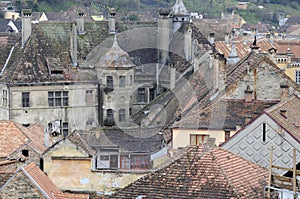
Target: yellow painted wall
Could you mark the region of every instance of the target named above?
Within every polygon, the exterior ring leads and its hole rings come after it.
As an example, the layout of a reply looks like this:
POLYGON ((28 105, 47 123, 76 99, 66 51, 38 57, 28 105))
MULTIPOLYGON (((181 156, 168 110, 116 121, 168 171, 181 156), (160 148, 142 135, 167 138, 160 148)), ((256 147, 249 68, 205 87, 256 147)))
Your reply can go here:
POLYGON ((287 68, 286 70, 285 68, 285 73, 293 80, 295 81, 295 72, 296 70, 300 70, 299 68, 287 68))
MULTIPOLYGON (((172 129, 173 133, 173 137, 172 139, 173 143, 173 148, 184 147, 190 145, 190 135, 193 134, 205 135, 209 135, 210 138, 215 138, 216 140, 216 145, 219 146, 219 144, 220 144, 225 141, 225 134, 223 130, 206 130, 180 129, 172 129)), ((229 136, 233 136, 235 133, 235 131, 231 131, 229 136)))
POLYGON ((92 158, 88 158, 88 157, 80 147, 75 147, 77 146, 67 139, 63 140, 48 151, 44 156, 44 170, 48 176, 59 188, 63 190, 86 191, 96 191, 100 192, 111 191, 117 188, 122 188, 127 185, 133 182, 146 174, 137 174, 114 172, 108 172, 92 171, 92 158), (69 157, 80 157, 86 159, 78 159, 66 158, 69 157), (51 158, 52 157, 64 157, 65 159, 51 158))
POLYGON ((100 192, 111 191, 117 188, 122 188, 140 178, 146 174, 132 174, 128 173, 108 172, 98 172, 91 171, 91 160, 52 160, 51 170, 47 172, 48 177, 61 189, 64 190, 90 191, 96 191, 100 192))

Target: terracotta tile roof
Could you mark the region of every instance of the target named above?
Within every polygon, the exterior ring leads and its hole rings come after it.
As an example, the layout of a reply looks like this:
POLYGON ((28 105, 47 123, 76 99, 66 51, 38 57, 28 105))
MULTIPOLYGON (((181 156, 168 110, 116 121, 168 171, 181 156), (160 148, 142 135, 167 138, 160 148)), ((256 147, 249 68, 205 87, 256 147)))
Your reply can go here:
POLYGON ((219 148, 210 149, 205 146, 191 146, 187 148, 186 153, 182 155, 176 160, 167 166, 148 175, 138 180, 112 195, 110 198, 135 198, 138 196, 145 196, 142 198, 208 198, 221 199, 233 197, 242 199, 263 198, 263 187, 266 183, 267 179, 267 170, 238 156, 219 148))
POLYGON ((89 199, 89 195, 87 194, 79 194, 63 193, 55 193, 53 194, 55 199, 89 199))
POLYGON ((42 194, 46 193, 48 197, 55 199, 55 197, 53 197, 52 193, 61 193, 61 190, 44 174, 35 163, 30 163, 30 164, 23 168, 22 167, 22 172, 24 172, 26 176, 28 176, 31 181, 36 185, 39 187, 40 191, 45 192, 42 194))
MULTIPOLYGON (((261 38, 257 40, 257 44, 260 48, 260 53, 268 53, 268 52, 271 48, 275 48, 276 49, 278 54, 283 54, 287 53, 287 50, 290 49, 290 51, 293 55, 292 58, 300 58, 300 40, 275 40, 272 44, 268 39, 264 38, 261 38)), ((246 42, 244 42, 242 37, 240 37, 235 39, 235 42, 236 50, 240 59, 244 58, 247 54, 251 52, 251 48, 250 47, 253 42, 253 39, 251 39, 247 38, 246 42)), ((225 41, 216 41, 215 44, 216 49, 219 53, 224 54, 224 58, 228 58, 232 46, 231 42, 226 43, 225 41)))
POLYGON ((44 144, 44 127, 38 124, 31 124, 27 129, 29 130, 24 132, 26 133, 26 134, 30 139, 29 145, 36 151, 40 154, 42 154, 47 148, 44 144))
POLYGON ((19 125, 18 124, 11 121, 0 121, 0 157, 8 157, 8 156, 22 145, 29 142, 29 137, 22 131, 26 131, 26 130, 25 126, 24 128, 19 125))
POLYGON ((172 126, 174 128, 182 128, 205 129, 215 129, 222 130, 226 129, 231 130, 236 130, 236 125, 245 125, 247 121, 246 117, 247 118, 251 119, 256 117, 262 113, 266 107, 268 108, 279 102, 277 101, 255 101, 251 103, 247 103, 242 99, 235 100, 219 100, 214 102, 206 108, 202 109, 197 112, 193 114, 187 114, 187 116, 183 118, 172 126))
POLYGON ((292 96, 292 97, 278 104, 267 110, 266 111, 267 114, 272 118, 282 127, 300 142, 300 117, 299 119, 300 111, 300 98, 296 96, 292 96))
POLYGON ((7 157, 16 150, 23 145, 26 144, 33 148, 37 153, 41 154, 47 149, 44 145, 44 129, 40 128, 39 128, 35 125, 31 128, 27 128, 22 125, 12 121, 0 121, 0 157, 7 157))

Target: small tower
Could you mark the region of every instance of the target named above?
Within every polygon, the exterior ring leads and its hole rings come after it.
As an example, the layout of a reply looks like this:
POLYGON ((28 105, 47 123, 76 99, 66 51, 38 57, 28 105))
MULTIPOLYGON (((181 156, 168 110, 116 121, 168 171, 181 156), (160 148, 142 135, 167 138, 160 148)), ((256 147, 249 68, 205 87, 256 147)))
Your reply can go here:
POLYGON ((109 11, 109 25, 108 23, 109 27, 109 34, 115 34, 116 32, 116 12, 114 8, 111 8, 109 11))
POLYGON ((189 14, 185 6, 184 5, 182 0, 176 0, 176 2, 172 9, 173 17, 173 28, 172 26, 173 32, 176 32, 181 26, 184 22, 188 22, 190 21, 189 14))
POLYGON ((31 23, 32 13, 31 9, 23 9, 22 12, 22 48, 24 47, 30 36, 32 31, 31 23))
POLYGON ((227 59, 227 64, 231 65, 235 65, 240 59, 238 56, 235 45, 234 36, 234 31, 232 31, 232 45, 230 53, 228 58, 227 59))
POLYGON ((98 79, 102 80, 103 90, 103 96, 100 97, 103 99, 102 107, 98 107, 103 111, 104 126, 127 126, 129 123, 130 98, 134 91, 134 68, 135 66, 132 62, 130 57, 127 52, 121 49, 119 45, 115 36, 113 44, 110 49, 100 60, 95 66, 96 68, 98 79))

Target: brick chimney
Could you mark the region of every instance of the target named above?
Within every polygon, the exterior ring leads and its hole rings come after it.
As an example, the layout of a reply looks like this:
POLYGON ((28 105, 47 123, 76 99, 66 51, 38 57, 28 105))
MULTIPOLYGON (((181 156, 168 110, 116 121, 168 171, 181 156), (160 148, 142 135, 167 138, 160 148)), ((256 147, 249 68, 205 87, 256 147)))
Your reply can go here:
POLYGON ((77 21, 76 19, 77 25, 77 33, 80 34, 85 34, 84 23, 84 12, 80 11, 77 13, 77 21))
POLYGON ((214 44, 215 42, 215 33, 210 33, 208 39, 210 43, 210 44, 214 44))
POLYGON ((248 35, 247 32, 243 32, 243 44, 247 44, 248 41, 247 38, 248 35))
POLYGON ((31 35, 32 29, 31 23, 32 13, 31 9, 23 9, 22 12, 22 48, 24 47, 28 40, 31 35))
POLYGON ((251 103, 253 99, 253 90, 251 90, 249 85, 248 85, 246 90, 245 91, 245 103, 251 103))
POLYGON ((175 69, 174 65, 170 67, 170 88, 172 91, 175 87, 176 79, 176 67, 175 69))
POLYGON ((225 35, 225 43, 228 44, 230 40, 230 37, 228 32, 226 32, 225 35))
POLYGON ((77 53, 77 32, 75 24, 72 25, 72 30, 70 34, 70 54, 72 62, 72 64, 75 68, 76 67, 78 66, 77 53))
POLYGON ((188 28, 188 31, 187 29, 184 35, 184 49, 186 61, 191 61, 192 57, 192 29, 190 28, 188 28))
POLYGON ((280 97, 282 98, 280 100, 282 101, 288 98, 289 96, 289 88, 287 84, 284 83, 280 85, 281 93, 280 97))

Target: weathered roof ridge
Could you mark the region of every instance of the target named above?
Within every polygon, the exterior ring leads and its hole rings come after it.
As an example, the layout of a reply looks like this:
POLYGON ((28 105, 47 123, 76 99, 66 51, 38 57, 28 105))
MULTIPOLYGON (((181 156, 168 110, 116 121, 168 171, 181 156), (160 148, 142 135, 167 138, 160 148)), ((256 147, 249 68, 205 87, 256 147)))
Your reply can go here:
POLYGON ((61 191, 38 167, 34 162, 31 163, 25 167, 22 167, 21 170, 29 179, 42 193, 44 195, 48 196, 49 198, 53 198, 52 193, 57 192, 61 192, 61 191))
POLYGON ((86 142, 80 135, 77 131, 75 131, 66 137, 68 138, 68 139, 76 145, 82 148, 89 156, 92 156, 97 152, 90 148, 90 147, 86 142))

